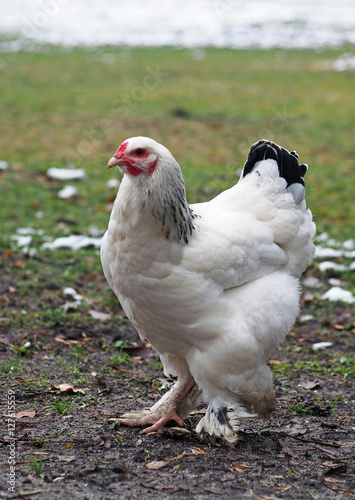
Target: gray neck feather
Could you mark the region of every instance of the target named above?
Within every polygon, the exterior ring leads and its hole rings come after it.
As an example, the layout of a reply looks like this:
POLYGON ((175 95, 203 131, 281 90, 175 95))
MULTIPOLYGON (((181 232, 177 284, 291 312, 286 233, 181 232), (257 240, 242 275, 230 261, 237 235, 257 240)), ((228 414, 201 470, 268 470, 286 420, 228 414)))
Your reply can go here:
POLYGON ((141 176, 143 182, 145 181, 146 200, 144 204, 144 209, 149 210, 156 221, 161 224, 163 233, 167 239, 175 241, 179 243, 188 242, 195 228, 193 221, 195 215, 188 204, 186 197, 185 186, 180 167, 172 155, 166 158, 159 159, 156 169, 150 178, 141 176))

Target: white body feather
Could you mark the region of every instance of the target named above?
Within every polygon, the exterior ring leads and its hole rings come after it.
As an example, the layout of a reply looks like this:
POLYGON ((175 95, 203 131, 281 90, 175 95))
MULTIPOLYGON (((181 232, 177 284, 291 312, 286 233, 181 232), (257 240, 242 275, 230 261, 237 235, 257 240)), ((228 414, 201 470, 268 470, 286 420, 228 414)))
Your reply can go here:
MULTIPOLYGON (((240 417, 247 411, 265 413, 272 408, 274 399, 271 376, 265 361, 293 325, 299 308, 299 289, 298 280, 314 253, 312 239, 315 230, 311 214, 306 208, 302 193, 297 192, 297 204, 292 192, 287 189, 285 180, 279 176, 277 164, 274 160, 265 160, 257 164, 253 172, 241 179, 235 186, 208 202, 190 206, 195 214, 194 229, 187 245, 164 237, 161 227, 148 210, 141 209, 141 188, 135 177, 125 175, 117 196, 102 246, 101 255, 105 276, 118 298, 126 314, 138 331, 142 339, 148 339, 160 354, 166 375, 178 376, 189 370, 205 398, 212 407, 222 406, 233 407, 240 417)), ((208 414, 199 427, 215 433, 216 422, 208 422, 208 414)))

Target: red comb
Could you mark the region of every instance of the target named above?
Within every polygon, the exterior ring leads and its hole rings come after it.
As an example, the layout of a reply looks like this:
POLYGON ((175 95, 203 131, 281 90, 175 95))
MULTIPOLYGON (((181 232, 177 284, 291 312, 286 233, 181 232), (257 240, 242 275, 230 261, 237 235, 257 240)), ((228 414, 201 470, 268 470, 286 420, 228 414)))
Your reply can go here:
POLYGON ((128 145, 128 141, 125 141, 125 142, 121 144, 121 145, 116 152, 114 156, 116 157, 119 153, 124 153, 128 145))

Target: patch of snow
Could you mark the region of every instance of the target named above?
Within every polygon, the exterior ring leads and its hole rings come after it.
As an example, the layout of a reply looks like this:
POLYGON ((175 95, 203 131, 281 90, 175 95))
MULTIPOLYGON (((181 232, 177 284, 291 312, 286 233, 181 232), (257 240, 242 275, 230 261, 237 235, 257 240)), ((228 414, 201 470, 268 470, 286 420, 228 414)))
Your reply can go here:
POLYGON ((299 321, 302 322, 308 322, 313 320, 314 318, 315 317, 311 314, 307 314, 309 315, 304 315, 299 318, 299 321))
POLYGON ((43 235, 44 233, 44 231, 39 229, 35 229, 30 227, 28 228, 18 228, 16 232, 21 235, 43 235))
POLYGON ((315 241, 321 242, 325 242, 328 241, 329 237, 328 233, 324 232, 322 233, 321 233, 315 237, 315 241))
POLYGON ((348 303, 355 303, 355 298, 351 292, 343 289, 337 286, 336 286, 334 287, 333 287, 325 293, 322 297, 322 299, 332 301, 338 301, 348 303))
POLYGON ((340 279, 334 278, 330 278, 328 281, 331 286, 341 286, 342 283, 340 279))
POLYGON ((32 236, 30 235, 25 235, 17 234, 12 236, 12 240, 16 243, 14 244, 19 248, 28 248, 32 241, 32 236))
POLYGON ((337 250, 333 248, 322 247, 317 245, 315 247, 315 258, 336 258, 341 256, 345 253, 341 250, 337 250))
POLYGON ((58 192, 57 196, 61 199, 68 199, 74 196, 78 193, 78 189, 76 187, 69 185, 66 186, 58 192))
POLYGON ((341 264, 339 264, 329 261, 324 261, 320 263, 319 263, 318 267, 321 272, 324 272, 328 270, 332 270, 337 271, 339 272, 344 271, 347 269, 345 265, 341 264))
POLYGON ((8 162, 1 160, 0 161, 0 170, 4 170, 3 171, 8 169, 9 167, 9 166, 8 162))
POLYGON ((303 285, 310 288, 321 288, 322 286, 322 281, 315 277, 311 276, 308 276, 303 279, 303 285))
POLYGON ((355 243, 354 239, 349 239, 345 241, 344 241, 342 245, 345 249, 350 251, 351 250, 355 250, 355 243))
POLYGON ((323 350, 327 348, 332 346, 332 342, 317 342, 319 343, 314 343, 312 346, 312 348, 314 351, 319 350, 323 350))
POLYGON ((347 53, 338 58, 333 64, 334 69, 337 71, 344 71, 352 69, 355 69, 355 55, 350 53, 347 53))
POLYGON ((349 268, 349 270, 353 271, 354 269, 355 271, 355 262, 352 262, 349 268))
POLYGON ((83 300, 83 296, 78 293, 74 288, 70 287, 66 287, 63 291, 64 295, 70 296, 76 301, 81 301, 83 300))
POLYGON ((351 250, 353 251, 346 251, 344 254, 345 257, 348 258, 355 258, 355 250, 351 250))
POLYGON ((115 178, 110 179, 107 183, 107 187, 110 188, 118 188, 120 186, 120 182, 119 179, 115 178))
POLYGON ((71 235, 66 237, 61 237, 57 239, 52 242, 47 242, 42 245, 41 249, 46 249, 55 250, 59 248, 70 248, 73 250, 78 250, 87 247, 93 246, 100 249, 102 237, 97 238, 91 237, 84 235, 71 235))
POLYGON ((60 168, 52 167, 47 170, 47 173, 46 173, 48 177, 56 180, 67 181, 85 178, 86 174, 84 169, 68 168, 60 168))
MULTIPOLYGON (((353 4, 352 0, 339 0, 335 3, 331 0, 300 0, 286 4, 280 0, 188 0, 153 0, 146 2, 139 0, 121 0, 117 2, 106 0, 74 0, 57 0, 53 2, 20 0, 13 2, 0 0, 1 15, 0 20, 0 32, 20 34, 27 42, 31 50, 35 50, 33 41, 63 44, 67 46, 80 45, 125 45, 196 47, 210 46, 221 47, 312 47, 335 46, 355 42, 353 4)), ((2 42, 2 48, 10 51, 19 50, 22 46, 15 41, 2 42)), ((109 52, 102 59, 103 64, 112 64, 112 57, 109 52)))

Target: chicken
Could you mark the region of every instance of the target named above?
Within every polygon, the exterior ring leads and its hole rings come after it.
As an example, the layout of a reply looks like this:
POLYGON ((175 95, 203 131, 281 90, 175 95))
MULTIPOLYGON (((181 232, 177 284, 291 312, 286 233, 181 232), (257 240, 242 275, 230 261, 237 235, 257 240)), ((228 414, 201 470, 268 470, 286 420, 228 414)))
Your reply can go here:
POLYGON ((203 401, 209 404, 205 415, 198 424, 195 431, 223 438, 230 443, 237 443, 241 418, 267 414, 274 408, 275 398, 271 372, 265 362, 293 325, 299 310, 300 287, 299 279, 315 252, 312 240, 315 230, 311 212, 306 209, 304 179, 308 165, 298 165, 298 155, 269 141, 261 140, 252 146, 238 183, 208 202, 189 205, 186 199, 184 182, 179 165, 168 149, 150 138, 135 137, 125 140, 109 161, 108 168, 118 166, 124 173, 101 248, 101 258, 105 276, 127 316, 143 339, 148 340, 160 355, 165 375, 177 379, 173 386, 152 408, 123 414, 119 420, 123 425, 147 427, 143 432, 153 432, 172 420, 182 427, 184 417, 203 401))

